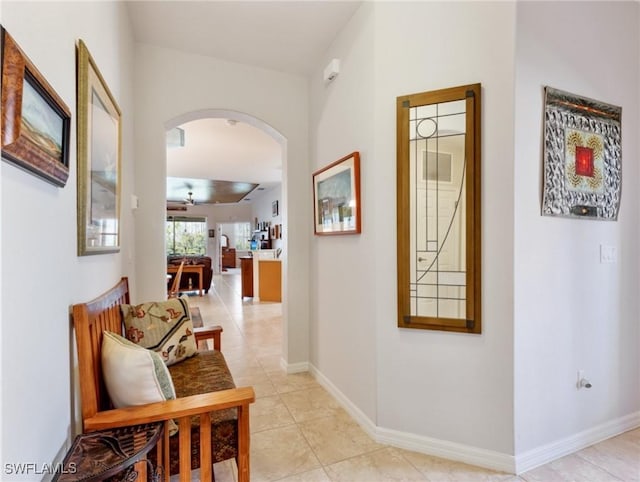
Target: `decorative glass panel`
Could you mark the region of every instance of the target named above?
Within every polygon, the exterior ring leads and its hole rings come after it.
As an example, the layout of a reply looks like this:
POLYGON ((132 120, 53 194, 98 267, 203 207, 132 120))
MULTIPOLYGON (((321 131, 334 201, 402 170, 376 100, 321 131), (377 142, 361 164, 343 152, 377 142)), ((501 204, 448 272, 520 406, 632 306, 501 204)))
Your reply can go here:
POLYGON ((480 124, 480 84, 400 97, 398 101, 398 322, 400 327, 436 329, 480 333, 480 124))

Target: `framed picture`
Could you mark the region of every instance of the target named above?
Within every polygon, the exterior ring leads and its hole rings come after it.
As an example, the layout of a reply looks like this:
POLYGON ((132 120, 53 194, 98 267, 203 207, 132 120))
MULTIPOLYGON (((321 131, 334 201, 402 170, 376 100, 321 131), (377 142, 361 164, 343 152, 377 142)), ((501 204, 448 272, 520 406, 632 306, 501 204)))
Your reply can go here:
POLYGON ((105 81, 99 71, 84 42, 79 40, 77 48, 78 130, 77 134, 78 166, 78 256, 119 252, 119 237, 121 141, 121 112, 105 81))
POLYGON ((321 235, 357 234, 361 232, 360 183, 360 158, 358 152, 354 152, 313 173, 314 213, 314 234, 321 235))
POLYGON ((622 179, 621 108, 598 101, 552 88, 545 87, 544 149, 543 160, 544 179, 542 209, 542 215, 607 220, 617 220, 620 202, 622 179))
POLYGON ((1 101, 2 123, 1 130, 2 140, 1 145, 2 159, 15 165, 57 186, 64 187, 69 175, 69 141, 71 113, 69 109, 4 28, 0 32, 2 39, 2 96, 1 101))
POLYGON ((208 232, 208 237, 211 238, 215 238, 215 229, 209 229, 208 232))
POLYGON ((279 212, 279 208, 278 201, 276 200, 272 202, 272 216, 274 217, 278 216, 279 212))

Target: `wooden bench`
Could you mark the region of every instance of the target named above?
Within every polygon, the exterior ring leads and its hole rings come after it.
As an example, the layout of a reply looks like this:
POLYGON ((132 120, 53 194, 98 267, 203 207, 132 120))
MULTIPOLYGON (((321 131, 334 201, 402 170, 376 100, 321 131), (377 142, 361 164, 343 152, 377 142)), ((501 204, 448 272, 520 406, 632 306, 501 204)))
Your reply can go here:
MULTIPOLYGON (((103 379, 101 365, 101 351, 103 332, 108 331, 120 334, 124 333, 120 304, 130 304, 127 278, 122 278, 113 288, 91 301, 74 305, 72 312, 77 344, 83 427, 83 432, 155 422, 165 423, 164 436, 157 446, 156 459, 164 469, 165 481, 169 480, 170 472, 179 472, 181 482, 190 481, 192 467, 200 466, 200 480, 204 482, 213 480, 212 464, 226 458, 236 458, 239 482, 248 482, 250 478, 249 459, 250 434, 249 427, 249 405, 255 401, 255 395, 252 387, 235 388, 224 358, 220 352, 222 327, 195 328, 196 341, 213 339, 214 351, 201 353, 169 368, 176 385, 176 399, 125 408, 113 409, 103 379), (198 370, 209 369, 208 363, 216 364, 215 369, 221 374, 222 384, 226 389, 214 391, 216 383, 204 382, 202 394, 182 393, 178 379, 198 379, 198 370), (236 452, 221 454, 215 450, 216 426, 218 422, 231 423, 235 430, 236 452), (170 419, 178 423, 179 433, 170 438, 168 428, 170 419)), ((142 481, 146 480, 147 471, 145 462, 139 462, 136 466, 142 481)))

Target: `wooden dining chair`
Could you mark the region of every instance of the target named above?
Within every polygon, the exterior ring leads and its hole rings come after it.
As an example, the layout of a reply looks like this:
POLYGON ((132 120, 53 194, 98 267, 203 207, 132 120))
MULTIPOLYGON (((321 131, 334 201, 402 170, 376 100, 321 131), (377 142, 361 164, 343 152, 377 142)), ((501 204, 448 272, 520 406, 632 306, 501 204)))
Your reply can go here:
POLYGON ((168 292, 168 298, 174 298, 178 296, 180 285, 181 278, 183 270, 184 265, 184 261, 182 261, 175 275, 172 283, 170 288, 168 292))

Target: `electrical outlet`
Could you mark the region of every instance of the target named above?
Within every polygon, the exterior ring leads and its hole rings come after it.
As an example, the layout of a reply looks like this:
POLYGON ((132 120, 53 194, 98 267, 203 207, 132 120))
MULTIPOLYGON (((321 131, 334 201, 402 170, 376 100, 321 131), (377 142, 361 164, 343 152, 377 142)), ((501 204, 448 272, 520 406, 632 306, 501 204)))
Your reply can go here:
POLYGON ((591 383, 585 376, 584 370, 578 370, 577 375, 577 389, 585 388, 588 389, 592 388, 592 384, 591 383))

